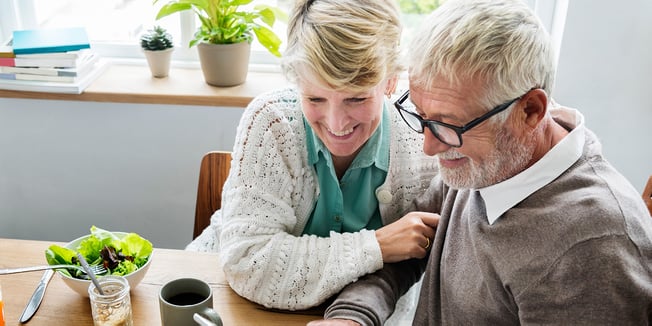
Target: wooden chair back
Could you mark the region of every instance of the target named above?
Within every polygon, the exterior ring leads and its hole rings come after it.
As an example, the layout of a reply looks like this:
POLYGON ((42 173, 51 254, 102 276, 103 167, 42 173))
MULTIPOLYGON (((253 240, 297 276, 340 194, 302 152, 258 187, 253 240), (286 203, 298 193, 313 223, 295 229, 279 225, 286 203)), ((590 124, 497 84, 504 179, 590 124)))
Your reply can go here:
POLYGON ((205 154, 202 159, 200 167, 198 185, 194 226, 193 239, 200 235, 203 230, 210 224, 210 218, 216 210, 220 209, 223 186, 228 176, 231 163, 231 152, 221 151, 212 151, 205 154))
POLYGON ((645 187, 642 194, 643 199, 646 204, 651 216, 652 216, 652 174, 649 178, 645 187))

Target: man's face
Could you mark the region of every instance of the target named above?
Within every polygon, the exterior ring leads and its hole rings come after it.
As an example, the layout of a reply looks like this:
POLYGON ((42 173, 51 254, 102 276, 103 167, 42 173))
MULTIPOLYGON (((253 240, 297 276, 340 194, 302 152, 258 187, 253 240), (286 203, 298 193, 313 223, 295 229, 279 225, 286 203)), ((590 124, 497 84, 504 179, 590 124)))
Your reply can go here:
MULTIPOLYGON (((439 141, 427 127, 424 133, 424 152, 429 155, 437 155, 439 161, 440 173, 444 182, 454 188, 461 189, 472 188, 477 189, 498 183, 520 172, 528 163, 532 157, 534 149, 532 136, 528 136, 523 139, 514 136, 511 118, 503 123, 497 122, 498 118, 493 117, 462 135, 463 145, 458 148, 451 147, 439 141)), ((485 113, 490 108, 483 108, 473 101, 475 95, 469 90, 473 88, 455 89, 446 85, 434 83, 432 87, 426 90, 416 87, 410 87, 410 96, 412 101, 417 107, 416 111, 425 119, 441 121, 453 125, 462 126, 485 113)), ((520 107, 519 100, 508 111, 520 107)))

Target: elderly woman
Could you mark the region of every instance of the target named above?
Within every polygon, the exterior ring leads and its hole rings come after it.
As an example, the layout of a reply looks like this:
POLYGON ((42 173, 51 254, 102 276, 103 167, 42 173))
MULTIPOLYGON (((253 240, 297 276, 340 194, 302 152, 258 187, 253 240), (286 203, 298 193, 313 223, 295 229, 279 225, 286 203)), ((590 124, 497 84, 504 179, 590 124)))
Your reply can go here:
POLYGON ((398 13, 393 0, 317 0, 298 2, 290 15, 287 50, 284 55, 283 70, 296 87, 262 95, 253 100, 242 116, 234 145, 232 166, 223 192, 222 209, 215 213, 209 227, 188 246, 189 250, 219 251, 225 274, 232 288, 242 296, 267 307, 292 310, 309 308, 320 304, 360 277, 382 268, 382 264, 426 256, 438 220, 435 214, 400 219, 412 206, 413 199, 425 190, 437 171, 436 161, 421 153, 422 135, 412 132, 385 100, 393 92, 400 70, 398 47, 401 29, 398 13))

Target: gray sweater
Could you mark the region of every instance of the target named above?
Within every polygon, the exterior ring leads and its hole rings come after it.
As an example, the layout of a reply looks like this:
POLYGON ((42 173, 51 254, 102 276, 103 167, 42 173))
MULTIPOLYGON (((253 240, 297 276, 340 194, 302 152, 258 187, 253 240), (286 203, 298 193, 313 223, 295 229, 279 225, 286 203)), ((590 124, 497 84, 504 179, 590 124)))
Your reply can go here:
POLYGON ((581 158, 560 176, 506 212, 492 226, 488 223, 483 200, 475 190, 458 191, 448 188, 436 177, 418 210, 441 212, 441 219, 429 258, 388 265, 381 270, 347 287, 326 312, 326 318, 342 317, 355 320, 364 325, 380 325, 391 311, 396 298, 425 271, 421 294, 414 321, 414 325, 509 325, 532 324, 567 325, 649 325, 652 321, 652 220, 635 188, 602 157, 600 144, 592 133, 586 129, 586 140, 581 158))

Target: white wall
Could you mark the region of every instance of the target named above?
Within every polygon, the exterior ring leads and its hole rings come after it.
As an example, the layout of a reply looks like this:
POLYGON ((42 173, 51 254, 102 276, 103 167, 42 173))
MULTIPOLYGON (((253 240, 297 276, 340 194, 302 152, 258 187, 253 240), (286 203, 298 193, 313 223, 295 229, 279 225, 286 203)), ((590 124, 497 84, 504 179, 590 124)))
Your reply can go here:
MULTIPOLYGON (((92 224, 114 230, 135 231, 150 239, 158 247, 181 248, 191 240, 198 168, 201 155, 208 150, 230 150, 241 109, 187 106, 137 105, 105 103, 0 99, 0 237, 39 239, 64 241, 86 233, 92 224)), ((601 137, 607 158, 641 191, 646 177, 652 173, 652 109, 647 95, 652 91, 652 22, 652 2, 645 0, 618 2, 607 0, 572 0, 569 5, 560 58, 558 79, 554 95, 558 102, 580 109, 585 114, 587 125, 601 137)))
POLYGON ((237 123, 244 109, 188 106, 137 105, 108 103, 0 99, 0 237, 4 237, 66 241, 87 233, 92 224, 111 230, 136 232, 149 239, 158 247, 181 248, 192 239, 192 235, 199 163, 204 153, 210 150, 232 150, 237 123))
POLYGON ((646 0, 613 1, 609 0, 570 0, 559 61, 557 83, 553 95, 559 103, 580 109, 585 116, 587 126, 595 132, 601 140, 606 158, 628 178, 640 193, 652 171, 652 103, 649 98, 652 91, 652 9, 652 1, 646 0))

